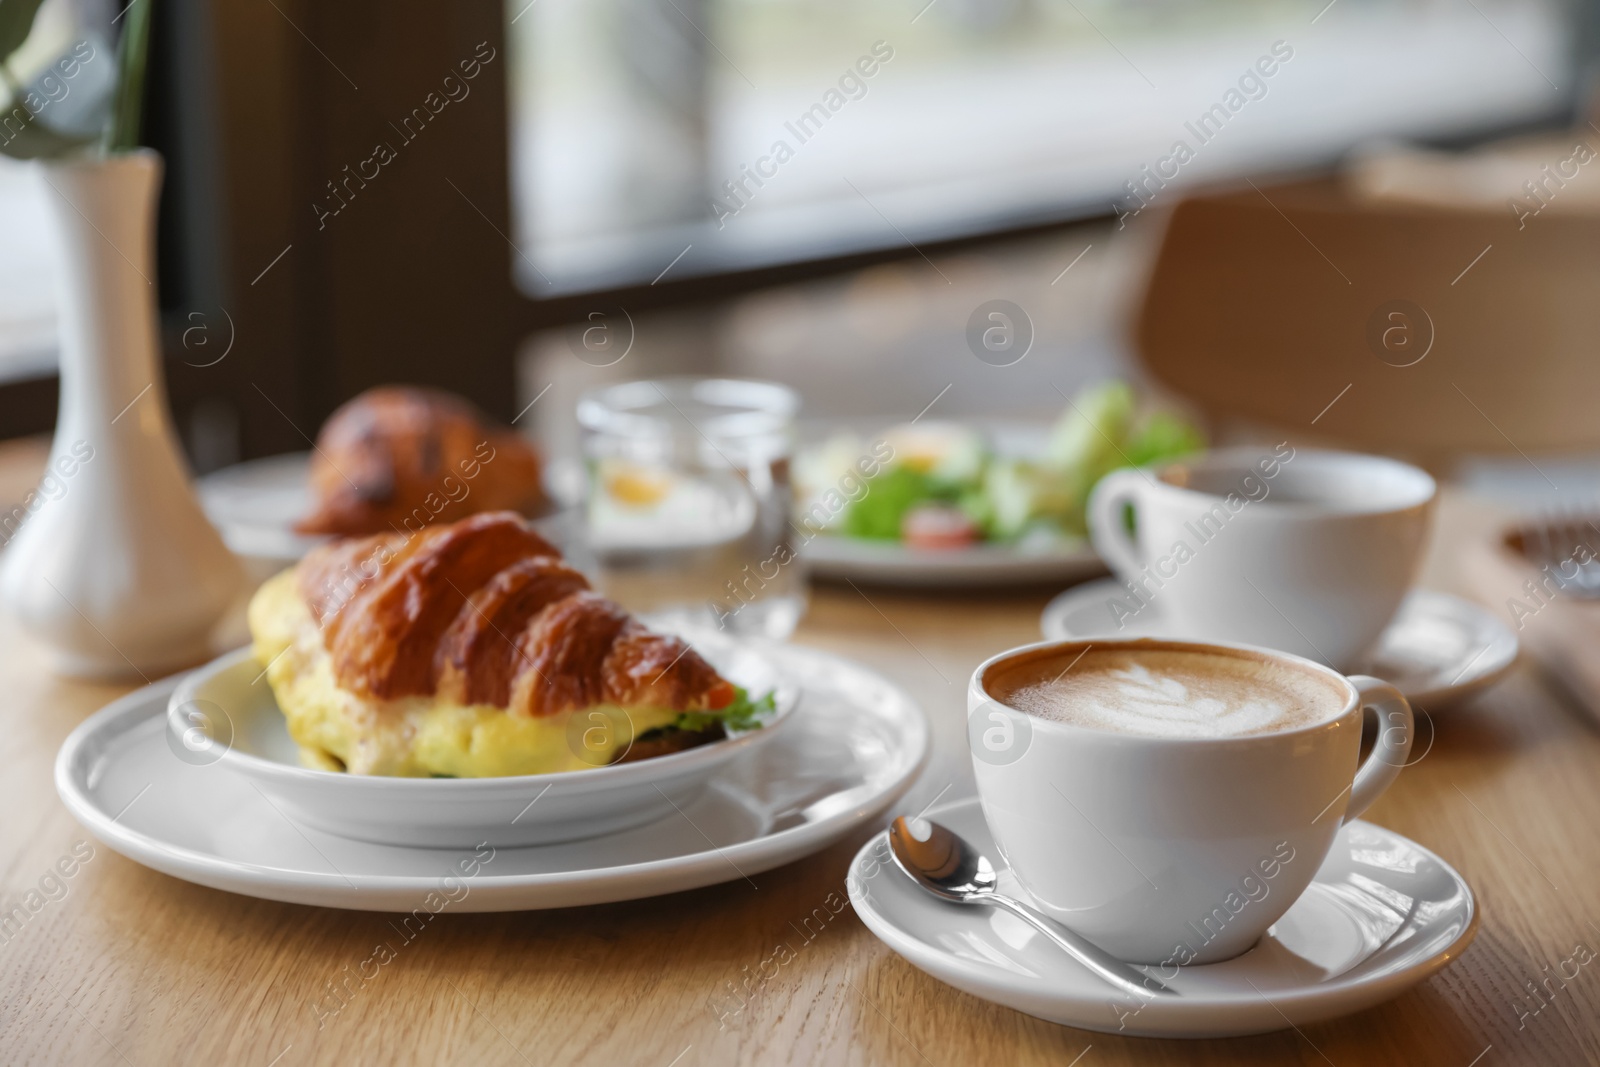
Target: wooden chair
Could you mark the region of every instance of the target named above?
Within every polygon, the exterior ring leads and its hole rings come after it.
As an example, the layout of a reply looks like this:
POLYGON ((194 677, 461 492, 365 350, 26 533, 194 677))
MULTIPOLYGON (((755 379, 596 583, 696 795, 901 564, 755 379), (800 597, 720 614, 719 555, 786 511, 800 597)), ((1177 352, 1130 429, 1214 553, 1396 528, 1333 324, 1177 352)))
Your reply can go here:
POLYGON ((1400 453, 1428 466, 1441 468, 1462 453, 1600 450, 1600 213, 1549 212, 1520 220, 1508 205, 1463 209, 1358 199, 1334 180, 1202 194, 1180 202, 1170 214, 1133 329, 1137 352, 1151 374, 1218 421, 1243 420, 1352 448, 1400 453))

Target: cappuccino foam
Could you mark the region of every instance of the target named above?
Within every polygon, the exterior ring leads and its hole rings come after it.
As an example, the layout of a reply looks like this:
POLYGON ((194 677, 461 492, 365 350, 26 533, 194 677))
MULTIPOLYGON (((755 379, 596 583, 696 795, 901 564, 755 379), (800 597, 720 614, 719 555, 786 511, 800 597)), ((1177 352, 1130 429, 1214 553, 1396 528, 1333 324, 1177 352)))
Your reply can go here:
POLYGON ((1079 657, 1076 649, 1051 651, 1048 655, 1003 664, 986 679, 986 689, 999 701, 1044 720, 1141 736, 1171 738, 1221 738, 1266 733, 1313 725, 1334 718, 1344 709, 1347 692, 1336 681, 1311 670, 1245 654, 1196 651, 1170 647, 1096 649, 1092 646, 1079 657))

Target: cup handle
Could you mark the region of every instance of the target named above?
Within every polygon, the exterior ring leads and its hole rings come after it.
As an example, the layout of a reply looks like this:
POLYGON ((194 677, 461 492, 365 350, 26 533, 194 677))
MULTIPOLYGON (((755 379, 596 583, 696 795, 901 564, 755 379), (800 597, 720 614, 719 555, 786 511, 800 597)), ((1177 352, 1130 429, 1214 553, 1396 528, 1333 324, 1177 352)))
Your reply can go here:
POLYGON ((1088 526, 1092 544, 1096 552, 1118 576, 1131 579, 1144 569, 1146 561, 1135 537, 1129 533, 1123 519, 1125 505, 1133 504, 1137 510, 1139 494, 1147 474, 1137 469, 1122 469, 1111 472, 1100 479, 1090 494, 1087 511, 1088 526))
POLYGON ((1348 680, 1357 688, 1362 708, 1376 715, 1379 726, 1377 740, 1354 779, 1344 817, 1345 824, 1360 816, 1390 786, 1406 763, 1414 735, 1413 711, 1405 698, 1393 685, 1371 676, 1353 675, 1348 680))

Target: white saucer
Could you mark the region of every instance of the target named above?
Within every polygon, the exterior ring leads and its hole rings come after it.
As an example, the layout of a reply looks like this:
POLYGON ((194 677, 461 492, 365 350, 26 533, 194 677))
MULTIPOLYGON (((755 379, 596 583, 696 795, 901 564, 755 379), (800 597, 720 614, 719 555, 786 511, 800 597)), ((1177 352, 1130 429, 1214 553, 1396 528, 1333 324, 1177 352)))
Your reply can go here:
MULTIPOLYGON (((853 861, 847 883, 854 910, 875 935, 919 969, 968 993, 1047 1020, 1086 1029, 1140 1036, 1221 1037, 1274 1031, 1355 1012, 1387 1000, 1453 962, 1476 935, 1477 915, 1472 892, 1456 871, 1432 853, 1390 830, 1357 820, 1344 828, 1309 889, 1250 951, 1222 963, 1184 968, 1166 983, 1181 995, 1140 1004, 1120 995, 1015 917, 995 910, 944 903, 918 887, 892 863, 885 833, 870 839, 853 861)), ((994 845, 975 797, 925 813, 973 842, 997 864, 1001 891, 1025 897, 994 845)))
POLYGON ((698 799, 679 810, 663 803, 663 818, 644 826, 592 839, 536 847, 452 850, 353 842, 294 822, 245 779, 219 765, 195 766, 179 758, 169 743, 166 708, 178 676, 141 689, 97 712, 70 735, 56 761, 56 788, 67 808, 99 841, 138 862, 187 881, 271 900, 366 910, 410 911, 442 893, 453 911, 490 911, 553 908, 640 898, 749 877, 823 848, 880 814, 906 790, 927 759, 931 735, 924 715, 906 693, 871 671, 830 654, 784 645, 776 665, 789 677, 805 679, 801 708, 778 736, 734 760, 714 776, 698 799))
MULTIPOLYGON (((1375 649, 1353 672, 1377 676, 1397 686, 1417 709, 1431 712, 1496 683, 1513 667, 1518 654, 1518 637, 1487 609, 1454 595, 1419 588, 1409 593, 1375 649)), ((1184 635, 1173 632, 1161 616, 1159 599, 1151 602, 1147 609, 1129 618, 1119 631, 1106 603, 1113 598, 1126 598, 1120 582, 1110 578, 1078 586, 1055 597, 1041 615, 1041 631, 1051 640, 1091 637, 1164 637, 1204 639, 1204 635, 1184 635)))

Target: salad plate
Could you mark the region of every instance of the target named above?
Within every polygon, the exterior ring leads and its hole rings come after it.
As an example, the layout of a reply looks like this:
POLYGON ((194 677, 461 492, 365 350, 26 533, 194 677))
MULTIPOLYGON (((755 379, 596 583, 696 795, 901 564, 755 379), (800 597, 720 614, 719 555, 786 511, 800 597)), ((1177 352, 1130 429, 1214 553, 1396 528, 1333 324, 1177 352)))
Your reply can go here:
MULTIPOLYGON (((166 713, 178 676, 139 689, 82 722, 62 746, 55 764, 56 790, 71 813, 96 839, 142 865, 197 884, 272 900, 362 910, 411 911, 428 896, 444 893, 454 911, 499 911, 565 907, 641 898, 750 877, 819 850, 879 817, 912 783, 930 753, 930 728, 923 713, 905 692, 875 673, 840 657, 796 646, 773 646, 772 668, 803 682, 793 721, 759 746, 746 748, 714 772, 696 798, 680 805, 659 801, 657 819, 643 826, 562 843, 520 847, 431 848, 353 840, 306 825, 223 761, 199 764, 179 754, 166 713)), ((495 816, 509 822, 519 815, 515 808, 495 816)), ((521 803, 539 805, 535 789, 521 803)))
POLYGON ((922 421, 877 427, 864 423, 812 424, 794 465, 794 522, 800 554, 816 577, 909 587, 965 587, 1045 581, 1071 582, 1105 572, 1085 534, 1084 513, 1089 490, 1108 471, 1192 452, 1204 444, 1197 430, 1178 414, 1139 401, 1128 384, 1112 381, 1080 389, 1054 423, 922 421))
POLYGON ((855 581, 909 588, 941 588, 994 586, 1034 582, 1074 582, 1106 573, 1105 565, 1086 541, 1068 541, 1031 546, 979 545, 947 549, 918 549, 895 543, 883 543, 830 535, 820 535, 802 544, 801 553, 814 576, 841 581, 855 581))
MULTIPOLYGON (((1389 1000, 1455 961, 1476 936, 1478 914, 1473 893, 1461 875, 1437 855, 1391 830, 1358 819, 1343 827, 1308 889, 1250 950, 1215 964, 1182 967, 1175 978, 1160 977, 1179 995, 1142 1000, 1114 990, 1016 917, 998 909, 962 907, 935 898, 893 865, 885 833, 865 843, 850 867, 846 885, 856 914, 879 939, 920 970, 967 993, 1055 1023, 1130 1036, 1198 1038, 1234 1036, 1276 1031, 1352 1013, 1389 1000)), ((1028 900, 994 843, 976 798, 967 798, 924 813, 967 839, 978 851, 996 860, 999 891, 1028 900)))

